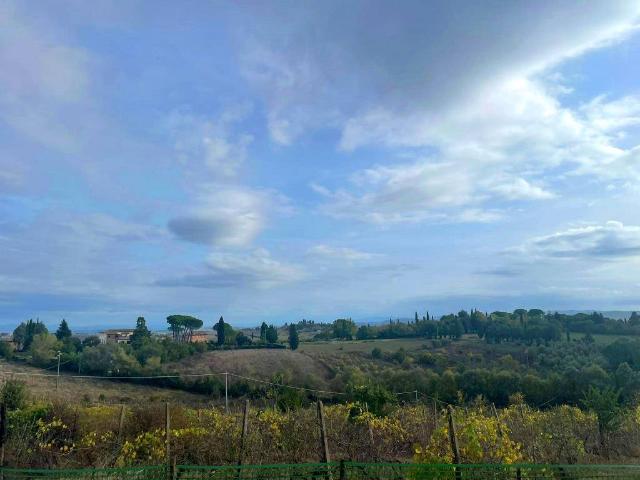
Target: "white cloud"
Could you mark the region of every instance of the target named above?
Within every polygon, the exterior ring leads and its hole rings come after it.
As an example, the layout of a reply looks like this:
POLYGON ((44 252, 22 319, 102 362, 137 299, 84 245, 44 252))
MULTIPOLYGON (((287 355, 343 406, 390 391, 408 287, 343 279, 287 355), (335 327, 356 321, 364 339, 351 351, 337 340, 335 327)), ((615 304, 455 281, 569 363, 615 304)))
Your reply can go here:
POLYGON ((217 252, 210 254, 206 262, 206 269, 202 272, 189 274, 181 277, 165 279, 156 283, 161 286, 207 288, 241 288, 246 287, 269 288, 303 279, 305 274, 298 266, 282 262, 274 259, 266 249, 257 249, 252 252, 244 254, 224 252, 217 252))
POLYGON ((9 1, 0 3, 0 118, 17 131, 45 145, 64 150, 73 149, 78 142, 76 135, 81 124, 75 124, 77 112, 89 113, 91 106, 89 97, 92 61, 85 50, 73 44, 48 23, 36 20, 36 16, 22 10, 23 5, 9 1))
POLYGON ((308 253, 312 255, 335 260, 349 261, 347 262, 369 260, 377 257, 380 255, 345 247, 337 247, 324 244, 320 244, 314 246, 309 249, 308 253))
POLYGON ((546 236, 537 237, 528 241, 512 252, 535 257, 564 258, 584 258, 613 259, 633 257, 640 257, 640 226, 626 226, 617 221, 609 221, 602 225, 594 225, 572 228, 546 236))
POLYGON ((637 25, 640 7, 626 1, 598 5, 586 15, 578 5, 538 2, 525 10, 516 4, 454 6, 446 3, 360 4, 345 11, 332 1, 312 8, 291 9, 287 26, 275 21, 277 10, 259 12, 257 33, 246 42, 245 76, 265 98, 273 140, 287 144, 309 129, 335 127, 341 130, 340 148, 347 152, 363 147, 384 146, 393 154, 408 148, 428 151, 417 161, 374 167, 355 173, 352 184, 332 191, 320 186, 328 200, 321 210, 337 217, 354 218, 381 224, 430 220, 476 219, 461 211, 490 212, 482 218, 497 217, 505 202, 551 199, 559 195, 552 183, 574 173, 622 180, 634 168, 622 160, 629 152, 616 144, 624 129, 637 123, 639 99, 633 96, 608 101, 600 97, 582 108, 570 109, 558 100, 569 91, 564 78, 550 70, 564 60, 624 39, 637 25))
POLYGON ((243 246, 252 242, 265 226, 269 215, 275 212, 289 212, 285 198, 267 190, 257 190, 236 186, 232 186, 221 184, 209 184, 201 188, 201 193, 196 199, 194 205, 181 214, 176 216, 169 221, 168 228, 180 239, 199 244, 225 246, 243 246))
MULTIPOLYGON (((538 2, 525 8, 516 3, 478 4, 455 5, 448 2, 405 2, 399 5, 381 1, 352 3, 347 9, 339 2, 328 1, 310 7, 306 4, 254 5, 252 14, 254 25, 242 29, 244 49, 243 63, 245 76, 264 98, 268 108, 268 121, 274 140, 288 144, 307 129, 347 124, 342 144, 346 148, 354 148, 366 140, 355 135, 358 126, 375 124, 384 125, 402 137, 402 129, 394 122, 429 112, 437 123, 440 116, 474 99, 482 97, 509 78, 528 78, 566 59, 620 39, 634 28, 640 11, 640 7, 632 2, 607 2, 591 5, 586 15, 582 4, 538 2)), ((374 129, 367 141, 378 141, 379 129, 374 129)))
POLYGON ((202 167, 219 180, 231 179, 237 175, 239 170, 243 165, 247 156, 247 149, 253 141, 253 136, 246 133, 236 133, 238 123, 243 122, 250 110, 250 106, 242 104, 225 110, 211 118, 199 116, 181 111, 173 112, 166 120, 167 127, 174 141, 174 146, 181 161, 190 171, 194 171, 194 176, 200 176, 202 167))

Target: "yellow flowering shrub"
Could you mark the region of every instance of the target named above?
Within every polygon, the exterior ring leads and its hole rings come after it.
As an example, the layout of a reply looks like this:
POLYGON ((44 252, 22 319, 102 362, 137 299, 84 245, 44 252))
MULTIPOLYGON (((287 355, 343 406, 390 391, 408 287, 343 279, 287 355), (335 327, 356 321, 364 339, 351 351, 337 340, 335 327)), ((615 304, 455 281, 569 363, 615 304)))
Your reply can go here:
MULTIPOLYGON (((511 439, 509 428, 493 417, 484 415, 479 411, 472 411, 464 415, 457 413, 455 417, 458 445, 462 463, 500 463, 509 464, 516 463, 522 460, 521 445, 511 439)), ((421 463, 453 463, 448 424, 436 429, 427 447, 417 445, 414 450, 414 461, 421 463)))
POLYGON ((54 417, 51 421, 47 422, 42 419, 37 419, 37 424, 36 439, 38 448, 44 451, 59 454, 69 454, 75 447, 69 427, 61 419, 54 417))
POLYGON ((165 433, 164 429, 156 429, 156 430, 142 433, 137 436, 133 440, 124 442, 119 456, 116 463, 120 466, 126 466, 140 463, 145 464, 157 464, 165 461, 166 452, 165 433))

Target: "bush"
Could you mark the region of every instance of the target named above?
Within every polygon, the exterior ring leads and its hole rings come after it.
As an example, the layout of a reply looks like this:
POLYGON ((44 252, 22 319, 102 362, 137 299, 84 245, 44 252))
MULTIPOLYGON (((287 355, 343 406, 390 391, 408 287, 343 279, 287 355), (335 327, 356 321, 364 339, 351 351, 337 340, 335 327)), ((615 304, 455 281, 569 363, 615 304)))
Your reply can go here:
POLYGON ((7 342, 4 341, 0 342, 0 357, 8 359, 12 358, 14 354, 14 350, 13 346, 11 342, 7 342))
POLYGON ((28 395, 26 385, 23 381, 12 379, 8 379, 4 384, 0 392, 0 402, 4 404, 9 411, 24 408, 28 395))

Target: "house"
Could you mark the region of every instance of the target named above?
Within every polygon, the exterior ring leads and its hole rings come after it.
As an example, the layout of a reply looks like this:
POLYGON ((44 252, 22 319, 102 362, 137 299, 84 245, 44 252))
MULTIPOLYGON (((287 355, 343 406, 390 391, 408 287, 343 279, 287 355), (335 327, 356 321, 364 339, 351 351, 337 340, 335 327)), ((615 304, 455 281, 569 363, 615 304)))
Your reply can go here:
POLYGON ((101 343, 130 343, 131 337, 135 330, 133 329, 109 329, 111 330, 106 330, 98 335, 100 339, 101 343))
POLYGON ((208 332, 204 331, 194 331, 191 336, 191 343, 204 343, 209 341, 209 336, 208 332))

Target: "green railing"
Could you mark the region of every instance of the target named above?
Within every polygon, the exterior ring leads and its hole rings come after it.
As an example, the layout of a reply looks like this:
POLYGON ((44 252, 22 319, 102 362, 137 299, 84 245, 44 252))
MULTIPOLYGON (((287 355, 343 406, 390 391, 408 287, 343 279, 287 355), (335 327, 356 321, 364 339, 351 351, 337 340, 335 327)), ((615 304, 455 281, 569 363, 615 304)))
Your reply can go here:
POLYGON ((58 480, 127 480, 178 480, 231 479, 235 480, 274 479, 328 479, 335 480, 360 479, 489 480, 594 480, 599 479, 640 480, 640 465, 502 465, 496 464, 462 465, 385 463, 334 462, 329 464, 319 463, 269 465, 223 466, 191 466, 179 465, 173 468, 162 466, 92 469, 24 469, 0 468, 0 479, 9 480, 45 479, 58 480))

